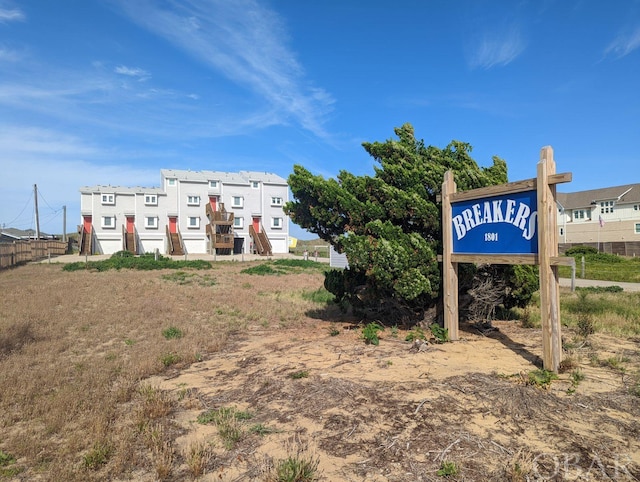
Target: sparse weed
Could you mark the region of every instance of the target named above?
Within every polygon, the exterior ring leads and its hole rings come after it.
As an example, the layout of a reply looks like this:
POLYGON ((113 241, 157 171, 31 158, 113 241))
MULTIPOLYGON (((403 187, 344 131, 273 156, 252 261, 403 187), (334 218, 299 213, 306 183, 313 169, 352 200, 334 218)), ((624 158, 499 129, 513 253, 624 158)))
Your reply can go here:
POLYGON ((332 336, 337 336, 340 334, 340 330, 337 328, 338 327, 332 326, 329 331, 329 335, 332 336))
POLYGON ((1 450, 0 451, 0 467, 6 466, 15 463, 16 460, 14 456, 1 450))
POLYGON ((267 426, 263 424, 260 423, 258 424, 253 425, 249 428, 249 432, 252 433, 262 436, 278 432, 279 431, 275 429, 267 426))
POLYGON ((163 335, 165 339, 169 340, 170 339, 178 339, 183 337, 184 335, 183 331, 178 328, 174 326, 172 326, 163 330, 162 331, 162 335, 163 335))
POLYGON ((179 363, 181 360, 181 356, 174 352, 170 352, 162 355, 161 354, 160 360, 165 367, 169 367, 170 366, 179 363))
POLYGON ((106 464, 113 450, 110 444, 103 442, 97 442, 89 452, 83 456, 83 466, 88 469, 95 470, 106 464))
POLYGON ((244 429, 241 422, 249 419, 253 417, 252 413, 245 411, 239 411, 232 407, 221 407, 221 408, 208 411, 197 417, 197 421, 202 424, 212 423, 216 425, 218 433, 221 438, 226 449, 231 450, 235 445, 244 435, 244 429))
POLYGON ((175 456, 173 448, 170 442, 165 442, 161 447, 156 450, 154 450, 153 457, 155 465, 156 476, 161 481, 167 480, 173 471, 173 463, 175 456))
POLYGON ((290 456, 285 459, 277 461, 275 465, 275 478, 271 479, 275 482, 311 482, 317 480, 317 472, 319 461, 317 458, 309 458, 299 455, 290 456))
POLYGON ((629 357, 620 356, 615 356, 604 359, 601 359, 594 355, 591 359, 592 364, 602 367, 611 369, 625 373, 626 369, 622 364, 630 361, 629 357))
POLYGON ((417 340, 427 340, 427 335, 425 334, 423 329, 419 326, 415 326, 405 337, 405 341, 411 342, 417 340))
POLYGON ((530 385, 546 389, 549 387, 552 381, 558 379, 558 375, 551 371, 543 369, 538 369, 528 373, 527 384, 530 385))
POLYGON ((455 476, 459 473, 459 469, 455 463, 450 461, 442 461, 440 468, 436 473, 439 476, 444 477, 455 476))
POLYGON ((430 327, 431 332, 434 338, 436 343, 441 343, 450 342, 449 338, 448 329, 441 326, 434 322, 430 327))
POLYGON ((362 336, 366 344, 379 345, 379 339, 378 332, 384 330, 384 327, 379 323, 375 322, 371 322, 363 327, 362 332, 362 336))
POLYGON ((142 385, 138 391, 142 399, 142 403, 141 410, 139 414, 139 418, 141 422, 158 419, 169 415, 175 408, 176 402, 169 392, 160 389, 150 385, 142 385))
POLYGON ((308 378, 309 374, 309 371, 307 370, 299 370, 301 371, 294 372, 289 375, 289 378, 295 379, 308 378))
POLYGON ((16 465, 16 460, 14 456, 1 450, 0 451, 0 478, 9 477, 14 477, 22 471, 22 468, 16 465))
POLYGON ((580 313, 577 324, 577 328, 579 336, 586 338, 591 334, 595 333, 595 326, 593 321, 593 317, 587 313, 580 313))
POLYGON ((578 367, 578 362, 572 357, 570 356, 565 357, 560 363, 559 368, 559 373, 565 373, 569 371, 578 367))
POLYGON ((202 475, 203 475, 209 463, 214 455, 210 445, 202 441, 190 443, 183 454, 190 474, 194 479, 202 475))

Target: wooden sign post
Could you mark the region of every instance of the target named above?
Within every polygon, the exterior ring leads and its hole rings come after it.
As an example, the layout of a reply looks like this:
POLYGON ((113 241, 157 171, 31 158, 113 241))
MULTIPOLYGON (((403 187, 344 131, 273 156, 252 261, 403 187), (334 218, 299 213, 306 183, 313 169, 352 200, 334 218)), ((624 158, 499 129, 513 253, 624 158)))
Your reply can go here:
POLYGON ((543 364, 545 369, 557 372, 562 358, 558 269, 559 265, 575 266, 574 258, 558 256, 556 184, 571 181, 571 173, 557 174, 552 147, 542 147, 536 178, 462 192, 457 192, 452 171, 445 173, 442 189, 443 268, 444 324, 451 340, 458 340, 458 263, 507 264, 534 264, 539 266, 543 353, 543 364))

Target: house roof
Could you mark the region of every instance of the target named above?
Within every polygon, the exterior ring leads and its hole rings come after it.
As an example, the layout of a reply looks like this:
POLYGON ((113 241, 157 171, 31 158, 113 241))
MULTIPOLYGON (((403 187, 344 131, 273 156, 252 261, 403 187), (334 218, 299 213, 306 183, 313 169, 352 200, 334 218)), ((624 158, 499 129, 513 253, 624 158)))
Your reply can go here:
POLYGON ((85 194, 96 193, 107 193, 130 194, 151 194, 164 195, 165 193, 160 187, 131 187, 104 185, 97 185, 95 186, 86 186, 80 188, 80 192, 85 194))
POLYGON ((557 201, 566 209, 570 209, 587 208, 596 203, 603 201, 614 201, 617 203, 636 203, 640 202, 640 183, 590 190, 568 193, 557 193, 557 201))
POLYGON ((182 181, 201 182, 206 182, 214 180, 229 184, 249 184, 250 181, 259 181, 267 183, 280 184, 286 185, 287 181, 283 178, 273 173, 252 171, 227 172, 206 170, 200 171, 179 170, 167 169, 161 169, 161 175, 165 178, 175 178, 182 181))
MULTIPOLYGON (((0 230, 0 234, 4 237, 8 237, 16 239, 30 239, 35 238, 36 234, 36 230, 32 229, 23 230, 15 228, 4 228, 0 230)), ((49 238, 54 237, 51 235, 40 231, 40 238, 49 238)))

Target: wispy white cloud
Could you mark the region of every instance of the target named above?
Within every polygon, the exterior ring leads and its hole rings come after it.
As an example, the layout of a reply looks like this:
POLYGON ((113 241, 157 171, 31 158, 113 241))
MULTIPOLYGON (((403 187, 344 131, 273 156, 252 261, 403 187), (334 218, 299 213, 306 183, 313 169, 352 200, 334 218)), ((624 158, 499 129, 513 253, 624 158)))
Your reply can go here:
POLYGON ((607 47, 604 52, 605 56, 611 55, 617 58, 621 58, 629 54, 640 47, 640 26, 636 26, 635 29, 625 33, 619 34, 607 47))
POLYGON ((80 221, 78 190, 80 186, 98 184, 151 186, 159 184, 159 172, 155 169, 142 169, 125 162, 118 162, 125 158, 131 162, 132 154, 106 150, 104 146, 92 145, 80 137, 57 130, 21 125, 0 123, 0 150, 3 160, 3 174, 0 178, 0 224, 11 224, 11 226, 25 229, 33 226, 33 209, 23 209, 24 205, 29 202, 34 184, 38 184, 38 189, 46 201, 41 206, 41 228, 44 232, 55 233, 62 232, 61 206, 67 206, 67 229, 74 232, 76 222, 80 221))
POLYGON ((526 46, 523 36, 518 28, 512 26, 501 32, 494 31, 485 33, 471 46, 471 54, 469 58, 469 67, 476 68, 489 69, 498 66, 506 66, 515 60, 524 50, 526 46))
POLYGON ((280 17, 256 0, 239 0, 231 2, 227 0, 189 0, 172 4, 173 10, 164 10, 156 2, 119 0, 120 9, 130 20, 164 38, 189 54, 193 58, 236 83, 244 86, 270 104, 279 117, 278 124, 287 124, 293 121, 320 137, 327 136, 324 126, 326 116, 332 109, 334 101, 331 95, 322 89, 310 86, 305 78, 304 70, 296 59, 295 53, 289 48, 286 30, 280 17))
POLYGON ((132 68, 121 65, 115 68, 114 72, 118 74, 136 78, 140 81, 144 81, 148 80, 151 76, 148 72, 143 69, 139 68, 132 68))
POLYGON ((22 11, 17 8, 6 8, 0 5, 0 23, 5 23, 13 21, 21 21, 25 20, 26 16, 22 11))
POLYGON ((0 62, 15 62, 19 60, 20 56, 18 52, 14 50, 0 46, 0 62))

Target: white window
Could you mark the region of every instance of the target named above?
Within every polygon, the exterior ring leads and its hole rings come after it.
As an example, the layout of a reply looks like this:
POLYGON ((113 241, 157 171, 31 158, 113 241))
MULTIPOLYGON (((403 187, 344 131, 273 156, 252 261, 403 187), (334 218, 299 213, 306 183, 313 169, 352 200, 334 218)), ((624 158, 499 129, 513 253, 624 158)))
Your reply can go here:
POLYGON ((271 205, 274 206, 281 206, 282 204, 282 197, 277 197, 273 196, 272 198, 271 196, 271 205))
POLYGON ((232 199, 232 207, 240 208, 243 207, 243 197, 241 196, 233 196, 232 199))
POLYGON ((589 214, 588 210, 574 210, 573 212, 573 216, 574 220, 584 219, 588 219, 589 215, 589 214))
POLYGON ((145 228, 152 229, 157 229, 158 227, 158 217, 156 216, 145 216, 145 228))
POLYGON ((187 198, 187 204, 193 206, 199 206, 200 204, 200 196, 190 195, 187 198))
POLYGON ((168 178, 167 181, 167 185, 170 186, 175 186, 176 182, 176 179, 174 178, 168 178))
POLYGON ((209 186, 210 188, 214 188, 214 189, 218 187, 218 181, 209 181, 209 186))
POLYGON ((615 202, 611 201, 600 202, 600 213, 613 213, 614 211, 614 203, 615 202))
POLYGON ((259 188, 259 182, 257 181, 251 181, 251 187, 255 189, 259 188))
POLYGON ((200 226, 200 217, 194 216, 196 217, 189 217, 188 220, 188 228, 191 229, 198 229, 200 226))
POLYGON ((157 200, 157 195, 153 194, 146 194, 145 197, 145 205, 157 205, 158 201, 157 200))
POLYGON ((640 234, 640 223, 635 223, 635 234, 640 234))
POLYGON ((272 217, 271 227, 274 229, 280 229, 283 227, 282 218, 280 217, 274 217, 273 219, 272 217))
POLYGON ((102 202, 103 206, 105 204, 111 205, 115 204, 115 195, 113 194, 102 194, 102 202))
POLYGON ((234 217, 234 228, 242 229, 244 225, 243 218, 244 217, 234 217))
POLYGON ((102 228, 107 229, 114 229, 115 227, 115 216, 102 216, 101 221, 102 219, 102 225, 101 223, 102 228))

